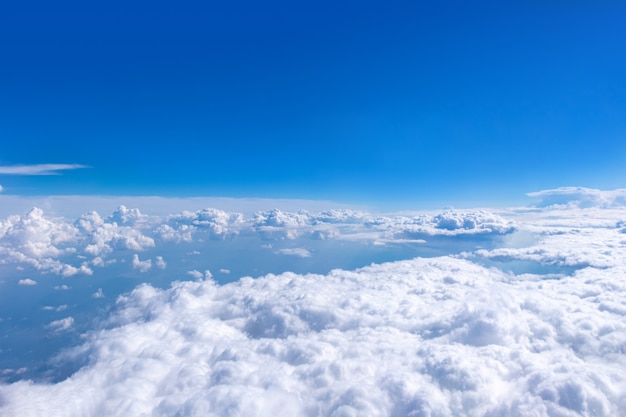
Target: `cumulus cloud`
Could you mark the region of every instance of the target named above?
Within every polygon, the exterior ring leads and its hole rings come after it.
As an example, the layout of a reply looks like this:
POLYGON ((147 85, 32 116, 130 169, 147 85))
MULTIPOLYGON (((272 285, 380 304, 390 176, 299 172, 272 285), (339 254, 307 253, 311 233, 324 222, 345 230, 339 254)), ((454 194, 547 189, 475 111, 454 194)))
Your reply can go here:
MULTIPOLYGON (((46 215, 41 208, 34 208, 23 215, 12 215, 0 220, 0 264, 30 265, 40 271, 67 277, 79 274, 93 275, 92 267, 104 267, 128 257, 128 251, 145 252, 152 249, 159 250, 172 243, 191 246, 187 254, 199 254, 205 242, 232 241, 236 239, 289 240, 303 239, 316 240, 346 240, 379 243, 418 243, 435 236, 466 236, 497 237, 509 234, 517 230, 515 223, 496 214, 482 210, 446 211, 438 214, 400 215, 377 215, 351 210, 331 210, 314 213, 306 211, 286 212, 276 209, 256 212, 253 216, 247 217, 240 213, 209 208, 192 212, 187 211, 162 217, 145 215, 137 209, 120 205, 111 215, 103 217, 95 211, 86 212, 74 220, 46 215)), ((140 264, 136 260, 130 266, 142 272, 150 270, 152 259, 140 264)), ((311 254, 299 249, 278 252, 304 257, 311 254)), ((168 265, 161 256, 153 261, 158 268, 164 268, 168 265)), ((147 254, 148 259, 155 254, 147 254)))
POLYGON ((335 270, 326 275, 284 273, 217 286, 213 281, 176 282, 166 291, 143 285, 118 300, 116 311, 107 324, 107 328, 87 334, 84 345, 66 354, 65 359, 87 364, 70 378, 50 385, 23 381, 0 386, 1 415, 128 416, 152 415, 219 416, 357 416, 419 415, 444 416, 617 416, 626 405, 626 373, 624 347, 626 343, 626 286, 623 282, 624 268, 604 269, 586 268, 573 277, 547 281, 527 276, 514 276, 464 260, 445 257, 388 263, 351 271, 335 270))
POLYGON ((54 288, 55 290, 66 291, 71 289, 71 287, 67 285, 61 285, 59 286, 55 286, 54 288))
POLYGON ((164 269, 167 267, 167 263, 163 258, 162 256, 157 256, 155 260, 155 265, 160 269, 164 269))
POLYGON ((626 206, 626 189, 605 190, 601 190, 579 187, 561 187, 559 188, 528 193, 528 196, 539 200, 537 207, 564 206, 574 206, 582 208, 591 207, 621 207, 626 206))
POLYGON ((193 212, 185 211, 178 214, 168 216, 165 222, 155 230, 161 239, 168 241, 184 242, 188 242, 192 241, 194 235, 206 236, 211 239, 223 239, 236 236, 244 224, 244 218, 241 213, 227 212, 213 208, 209 208, 193 212))
POLYGON ((97 299, 101 299, 105 297, 104 293, 102 288, 98 288, 98 290, 92 294, 92 298, 97 299))
POLYGON ((146 272, 150 270, 152 266, 152 261, 153 260, 149 259, 142 261, 140 260, 137 254, 134 254, 132 260, 132 265, 133 269, 137 269, 141 272, 146 272))
POLYGON ((73 327, 75 321, 73 317, 70 316, 63 319, 57 320, 52 322, 48 324, 47 328, 53 331, 54 332, 60 332, 68 330, 73 327))
POLYGON ((141 216, 138 210, 130 210, 122 206, 108 219, 102 219, 97 212, 92 212, 82 215, 75 223, 86 243, 84 250, 87 254, 94 256, 102 256, 112 252, 115 249, 125 249, 138 251, 142 251, 155 246, 154 239, 143 234, 141 227, 136 227, 136 222, 141 216))
POLYGON ((621 226, 626 214, 622 208, 613 209, 605 208, 586 208, 554 206, 550 208, 528 212, 522 209, 518 212, 519 227, 522 232, 531 234, 532 238, 518 245, 513 240, 511 245, 489 249, 480 249, 462 255, 477 260, 488 260, 498 262, 498 266, 514 265, 520 261, 535 263, 544 266, 566 267, 578 269, 586 267, 609 268, 621 265, 626 256, 626 241, 621 226))
POLYGON ((18 285, 25 286, 32 286, 37 285, 37 283, 36 281, 29 278, 25 278, 27 279, 21 279, 18 281, 18 285))
POLYGON ((88 166, 77 164, 35 164, 31 165, 8 165, 0 166, 0 174, 7 175, 58 175, 63 171, 80 169, 84 168, 88 168, 88 166))
POLYGON ((190 270, 192 271, 187 271, 187 274, 193 278, 197 280, 201 280, 206 279, 204 280, 209 280, 213 277, 212 273, 208 270, 207 270, 203 273, 197 270, 190 270))

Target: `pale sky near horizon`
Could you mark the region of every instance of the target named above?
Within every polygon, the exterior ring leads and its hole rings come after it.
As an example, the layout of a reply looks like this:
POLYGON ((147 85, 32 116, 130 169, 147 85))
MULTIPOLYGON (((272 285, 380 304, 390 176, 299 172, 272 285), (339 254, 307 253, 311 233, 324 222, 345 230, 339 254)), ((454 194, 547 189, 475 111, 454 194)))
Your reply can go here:
POLYGON ((352 203, 437 202, 454 204, 465 201, 495 203, 523 199, 525 193, 568 185, 605 189, 626 187, 626 54, 625 2, 452 1, 424 2, 263 2, 244 1, 173 6, 156 1, 127 4, 3 5, 0 11, 0 39, 4 64, 0 66, 0 183, 4 194, 25 196, 66 195, 152 195, 172 197, 209 196, 320 199, 352 203))

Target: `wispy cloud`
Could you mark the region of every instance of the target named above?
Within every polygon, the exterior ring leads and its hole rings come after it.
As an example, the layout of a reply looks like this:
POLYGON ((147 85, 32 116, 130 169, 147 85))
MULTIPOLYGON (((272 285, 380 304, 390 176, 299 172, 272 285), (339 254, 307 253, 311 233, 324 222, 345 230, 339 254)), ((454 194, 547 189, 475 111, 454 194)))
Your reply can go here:
POLYGON ((35 164, 31 165, 10 165, 0 166, 0 174, 9 175, 60 175, 60 171, 88 168, 88 166, 79 164, 35 164))

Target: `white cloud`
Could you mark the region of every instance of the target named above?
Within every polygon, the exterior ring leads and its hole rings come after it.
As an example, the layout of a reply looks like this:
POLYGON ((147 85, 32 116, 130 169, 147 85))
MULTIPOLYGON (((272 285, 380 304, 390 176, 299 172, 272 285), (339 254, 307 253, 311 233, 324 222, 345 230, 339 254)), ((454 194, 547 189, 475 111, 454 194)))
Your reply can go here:
POLYGON ((4 191, 4 189, 2 185, 0 185, 0 192, 4 191))
MULTIPOLYGON (((516 230, 515 222, 486 211, 447 211, 439 214, 399 215, 375 215, 353 210, 331 210, 314 213, 302 210, 295 212, 285 212, 277 209, 257 212, 249 218, 238 212, 228 212, 216 209, 206 209, 161 217, 142 214, 138 209, 120 205, 109 217, 103 217, 95 211, 86 212, 74 220, 47 215, 39 208, 34 208, 24 215, 12 215, 0 220, 0 264, 29 265, 44 273, 50 273, 67 277, 79 274, 93 275, 92 267, 104 267, 128 256, 127 251, 144 252, 151 249, 160 250, 171 242, 192 245, 188 254, 199 254, 205 242, 254 238, 266 240, 300 239, 319 240, 344 240, 393 243, 420 242, 434 236, 475 236, 497 237, 509 234, 516 230)), ((309 252, 299 249, 279 252, 303 257, 310 256, 309 252)), ((150 270, 149 259, 140 265, 136 262, 130 265, 143 272, 150 270)), ((162 257, 155 259, 155 265, 161 269, 167 265, 162 257)))
POLYGON ((304 258, 311 257, 312 255, 309 251, 303 248, 287 248, 283 249, 277 250, 277 253, 285 255, 289 255, 296 256, 304 258))
POLYGON ((160 269, 164 269, 167 267, 167 263, 163 258, 162 256, 157 256, 155 260, 155 265, 160 269))
POLYGON ((228 269, 223 268, 218 271, 221 273, 226 274, 230 274, 231 271, 228 269))
POLYGON ((165 241, 188 242, 192 241, 194 235, 206 236, 210 239, 218 240, 236 236, 241 228, 244 224, 244 217, 241 213, 227 212, 212 208, 208 208, 194 212, 184 211, 178 214, 168 216, 165 223, 156 229, 156 233, 165 241))
POLYGON ((132 260, 132 265, 133 269, 137 269, 141 272, 146 272, 150 270, 152 266, 152 261, 153 260, 149 259, 142 261, 140 260, 137 254, 134 254, 132 260))
POLYGON ((36 281, 29 278, 25 278, 27 279, 21 279, 18 281, 18 285, 25 286, 32 286, 37 285, 37 283, 36 281))
POLYGON ((63 319, 57 320, 52 322, 48 324, 47 328, 55 332, 60 332, 68 330, 73 327, 75 321, 73 317, 70 316, 63 319))
POLYGON ((168 291, 142 285, 118 301, 117 310, 104 329, 87 334, 84 345, 65 355, 66 360, 87 364, 70 378, 56 383, 41 384, 25 381, 0 386, 0 415, 128 416, 156 415, 215 416, 389 416, 429 415, 434 416, 617 416, 626 405, 626 320, 625 267, 585 268, 574 276, 552 281, 526 275, 514 276, 464 260, 445 257, 387 263, 352 271, 335 270, 326 275, 284 273, 217 286, 213 281, 175 282, 168 291))
POLYGON ((43 310, 48 311, 54 311, 58 312, 65 311, 68 307, 66 304, 65 305, 61 305, 56 307, 50 306, 45 306, 44 305, 43 310))
POLYGON ((187 274, 196 280, 203 280, 203 279, 207 280, 211 280, 213 276, 211 272, 209 270, 205 270, 205 272, 203 273, 197 270, 190 270, 192 271, 187 271, 187 274))
POLYGON ((104 293, 102 288, 98 288, 98 290, 94 293, 92 294, 92 298, 97 299, 101 299, 105 297, 104 293))
POLYGON ((53 289, 58 290, 64 291, 72 289, 71 288, 70 286, 66 285, 62 285, 58 286, 53 287, 55 288, 53 289))
POLYGON ((62 171, 88 168, 88 166, 77 164, 36 164, 32 165, 10 165, 0 166, 0 174, 7 175, 59 175, 62 171))
POLYGON ((539 199, 538 207, 563 206, 573 206, 582 208, 593 207, 619 207, 626 206, 626 189, 605 190, 607 191, 580 187, 562 187, 559 188, 528 193, 529 197, 539 199))

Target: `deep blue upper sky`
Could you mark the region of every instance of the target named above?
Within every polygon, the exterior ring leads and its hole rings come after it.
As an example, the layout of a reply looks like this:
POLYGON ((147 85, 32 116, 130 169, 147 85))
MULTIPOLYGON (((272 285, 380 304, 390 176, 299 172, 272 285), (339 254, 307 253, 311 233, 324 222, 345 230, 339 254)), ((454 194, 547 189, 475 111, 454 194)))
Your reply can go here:
POLYGON ((317 1, 207 2, 203 5, 153 2, 127 4, 71 5, 25 3, 0 9, 0 165, 55 163, 73 163, 91 166, 56 176, 0 175, 0 183, 8 194, 71 194, 202 195, 319 198, 364 202, 389 201, 503 201, 539 189, 570 185, 604 188, 626 187, 626 1, 405 1, 317 1))

